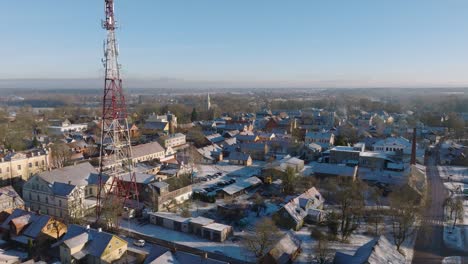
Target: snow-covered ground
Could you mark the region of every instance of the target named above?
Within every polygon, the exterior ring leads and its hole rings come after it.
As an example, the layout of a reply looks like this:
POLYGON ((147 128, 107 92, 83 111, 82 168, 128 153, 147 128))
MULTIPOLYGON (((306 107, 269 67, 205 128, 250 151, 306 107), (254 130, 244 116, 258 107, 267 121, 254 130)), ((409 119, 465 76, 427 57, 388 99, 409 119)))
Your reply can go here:
POLYGON ((438 169, 440 177, 447 180, 450 178, 451 181, 468 183, 468 167, 454 166, 438 166, 438 169))
POLYGON ((444 225, 444 231, 443 235, 445 246, 446 246, 453 249, 463 250, 464 248, 464 242, 462 238, 462 233, 463 231, 461 227, 455 226, 452 230, 452 224, 448 223, 444 225))
POLYGON ((190 234, 172 230, 151 224, 140 225, 134 222, 130 222, 123 220, 121 222, 121 228, 128 231, 142 234, 148 236, 176 243, 206 251, 216 253, 216 251, 222 252, 229 257, 241 260, 246 260, 253 259, 251 253, 247 250, 238 242, 234 242, 231 240, 227 240, 223 242, 216 242, 204 239, 200 237, 190 234))
MULTIPOLYGON (((361 226, 355 233, 350 236, 348 242, 332 241, 329 242, 329 247, 333 253, 331 257, 333 258, 335 252, 339 251, 340 252, 352 255, 356 252, 357 249, 371 240, 376 237, 371 235, 367 235, 365 226, 361 226)), ((303 227, 303 228, 295 232, 297 237, 302 240, 301 246, 302 250, 299 256, 295 259, 294 263, 310 263, 314 255, 314 250, 318 241, 311 237, 308 227, 303 227)), ((407 238, 401 246, 405 256, 407 264, 411 264, 414 253, 414 245, 417 234, 417 232, 413 232, 411 236, 407 238)), ((384 235, 393 244, 393 239, 389 233, 391 227, 388 223, 384 228, 386 231, 384 235)), ((328 229, 324 228, 320 230, 325 233, 328 229)))

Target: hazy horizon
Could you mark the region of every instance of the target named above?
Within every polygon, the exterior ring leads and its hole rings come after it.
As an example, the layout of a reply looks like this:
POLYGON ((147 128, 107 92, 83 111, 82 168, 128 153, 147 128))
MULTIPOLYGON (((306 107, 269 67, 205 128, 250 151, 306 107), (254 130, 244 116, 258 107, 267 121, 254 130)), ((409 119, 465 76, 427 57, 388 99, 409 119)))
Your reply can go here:
MULTIPOLYGON (((463 11, 468 9, 468 1, 396 1, 386 2, 363 0, 335 3, 300 0, 293 3, 277 1, 234 1, 171 2, 143 0, 137 2, 115 1, 116 14, 120 27, 117 32, 120 49, 120 62, 125 86, 148 88, 165 86, 189 88, 270 87, 292 88, 377 87, 468 87, 468 76, 465 71, 468 67, 468 18, 463 11)), ((0 29, 2 33, 2 48, 0 54, 3 62, 0 66, 0 87, 15 88, 23 87, 38 88, 52 86, 61 88, 71 86, 82 88, 100 87, 98 80, 102 78, 103 70, 100 62, 105 31, 99 25, 103 17, 102 2, 87 0, 75 2, 44 0, 36 2, 7 1, 0 3, 0 29)))

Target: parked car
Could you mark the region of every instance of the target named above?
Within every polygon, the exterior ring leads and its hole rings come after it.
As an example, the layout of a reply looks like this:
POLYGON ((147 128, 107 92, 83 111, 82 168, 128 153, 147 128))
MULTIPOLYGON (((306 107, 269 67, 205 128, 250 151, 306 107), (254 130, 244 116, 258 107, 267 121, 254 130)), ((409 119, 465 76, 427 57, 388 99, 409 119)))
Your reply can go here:
POLYGON ((134 242, 132 243, 136 246, 140 247, 144 247, 145 245, 145 240, 141 239, 139 240, 132 241, 134 242))

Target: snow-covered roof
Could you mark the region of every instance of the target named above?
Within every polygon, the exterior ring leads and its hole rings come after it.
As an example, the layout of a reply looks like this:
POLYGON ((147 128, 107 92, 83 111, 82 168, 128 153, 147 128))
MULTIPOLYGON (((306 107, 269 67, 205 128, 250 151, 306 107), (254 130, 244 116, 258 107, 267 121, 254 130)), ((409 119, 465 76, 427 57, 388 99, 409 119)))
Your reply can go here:
POLYGON ((284 208, 295 222, 299 223, 306 217, 308 209, 313 208, 317 208, 321 206, 324 202, 323 198, 319 191, 314 187, 313 187, 308 190, 295 198, 291 200, 286 204, 285 203, 284 208))
POLYGON ((38 176, 44 180, 50 183, 58 182, 65 183, 69 183, 73 185, 80 186, 84 186, 88 185, 88 180, 93 174, 97 175, 97 172, 93 166, 88 162, 87 162, 65 167, 39 173, 38 176))
POLYGON ((339 164, 319 163, 313 167, 313 172, 317 174, 322 174, 340 176, 347 176, 351 177, 354 176, 354 167, 351 167, 339 164))
POLYGON ((296 237, 291 231, 287 231, 283 237, 276 243, 272 249, 270 249, 269 254, 271 256, 276 260, 276 263, 288 263, 292 260, 292 256, 300 249, 301 244, 301 240, 296 237))
POLYGON ((411 147, 411 144, 409 140, 405 138, 401 137, 391 137, 377 141, 374 145, 374 146, 378 146, 401 145, 407 147, 411 147))
POLYGON ((165 151, 163 147, 157 142, 152 142, 150 143, 142 144, 132 147, 132 150, 133 158, 137 158, 149 155, 156 153, 160 153, 165 151))
POLYGON ((254 176, 255 177, 250 177, 241 181, 239 181, 233 184, 227 186, 223 188, 223 191, 228 194, 231 195, 232 195, 250 187, 261 184, 262 182, 259 178, 254 176))
POLYGON ((219 223, 213 223, 206 225, 202 228, 209 229, 217 231, 222 232, 227 229, 231 229, 232 227, 228 225, 226 225, 219 223))
POLYGON ((405 264, 405 257, 399 253, 394 245, 387 240, 383 235, 378 238, 376 238, 370 241, 359 248, 357 250, 354 255, 349 255, 337 251, 334 259, 334 264, 350 264, 373 263, 380 263, 405 264))
POLYGON ((194 224, 198 224, 204 226, 209 224, 214 223, 214 220, 209 218, 198 216, 199 217, 192 218, 191 217, 190 222, 194 224))

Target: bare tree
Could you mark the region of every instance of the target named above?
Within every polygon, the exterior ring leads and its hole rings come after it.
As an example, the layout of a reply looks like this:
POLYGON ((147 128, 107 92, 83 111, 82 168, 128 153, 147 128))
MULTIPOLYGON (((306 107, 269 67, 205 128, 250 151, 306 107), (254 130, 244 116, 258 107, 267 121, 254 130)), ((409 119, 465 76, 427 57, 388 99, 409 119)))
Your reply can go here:
POLYGON ((254 228, 253 233, 245 236, 243 242, 246 248, 250 251, 255 254, 255 256, 259 259, 265 255, 268 251, 280 238, 280 234, 279 230, 271 218, 264 218, 257 222, 254 228))
POLYGON ((452 230, 453 230, 456 224, 456 223, 458 219, 461 223, 463 221, 464 215, 464 211, 463 200, 459 197, 455 199, 454 204, 454 213, 455 213, 454 217, 454 221, 452 226, 452 230))
POLYGON ((253 211, 257 212, 256 213, 256 216, 259 217, 262 212, 266 210, 266 205, 264 200, 262 196, 258 194, 255 194, 253 207, 253 211))
POLYGON ((52 166, 56 168, 61 168, 65 166, 70 165, 71 157, 71 153, 69 148, 66 144, 60 143, 56 143, 58 144, 53 144, 50 149, 50 154, 52 166))
POLYGON ((338 189, 335 195, 339 210, 338 217, 340 225, 339 226, 339 231, 341 235, 341 240, 343 241, 347 240, 352 233, 359 227, 359 219, 363 216, 364 202, 364 190, 365 186, 358 180, 350 182, 344 182, 338 185, 338 189))
POLYGON ((282 178, 282 182, 283 192, 286 194, 294 194, 295 189, 294 185, 297 179, 297 177, 295 169, 291 167, 287 167, 284 175, 282 178))
POLYGON ((327 264, 332 262, 333 256, 333 250, 330 248, 328 240, 326 237, 321 237, 317 242, 315 246, 315 251, 314 249, 315 254, 313 258, 314 262, 318 264, 327 264))
POLYGON ((398 251, 400 251, 400 247, 404 242, 414 231, 415 223, 419 215, 419 201, 414 192, 408 187, 403 187, 398 190, 395 190, 390 196, 390 218, 392 223, 392 227, 391 234, 398 251))

